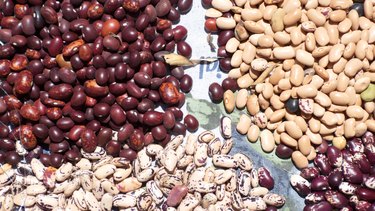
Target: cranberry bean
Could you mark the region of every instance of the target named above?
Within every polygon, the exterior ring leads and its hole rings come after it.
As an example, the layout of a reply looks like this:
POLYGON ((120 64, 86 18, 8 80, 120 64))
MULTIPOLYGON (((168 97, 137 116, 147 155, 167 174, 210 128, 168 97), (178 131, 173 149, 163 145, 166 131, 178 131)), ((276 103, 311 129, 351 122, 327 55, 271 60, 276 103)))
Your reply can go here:
POLYGON ((314 160, 314 163, 315 165, 320 171, 323 175, 329 175, 329 174, 332 170, 332 168, 329 163, 328 160, 328 158, 323 154, 318 154, 314 160))
POLYGON ((302 169, 300 175, 304 178, 310 181, 315 178, 319 175, 319 171, 318 168, 314 167, 309 167, 302 169))
POLYGON ((259 182, 260 186, 264 187, 270 190, 273 189, 274 185, 274 180, 271 175, 269 171, 264 167, 260 167, 258 170, 258 172, 259 182))

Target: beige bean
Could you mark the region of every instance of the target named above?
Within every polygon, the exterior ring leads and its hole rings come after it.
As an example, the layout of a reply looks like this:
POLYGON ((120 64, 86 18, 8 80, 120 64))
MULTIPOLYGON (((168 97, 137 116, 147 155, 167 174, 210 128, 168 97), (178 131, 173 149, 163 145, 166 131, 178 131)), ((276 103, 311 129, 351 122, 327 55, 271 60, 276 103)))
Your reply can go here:
POLYGON ((318 27, 315 31, 314 33, 317 44, 321 46, 326 46, 329 42, 329 38, 328 33, 326 29, 327 28, 322 27, 318 27))
POLYGON ((291 90, 284 90, 286 91, 282 91, 280 95, 280 100, 283 102, 285 102, 290 98, 291 94, 291 90))
POLYGON ((357 46, 355 51, 355 55, 358 59, 362 60, 366 57, 366 53, 368 46, 368 42, 364 40, 360 40, 359 42, 358 40, 357 46))
POLYGON ((211 3, 214 8, 222 12, 228 12, 232 7, 232 2, 229 0, 213 0, 212 3, 211 3))
POLYGON ((334 45, 331 49, 329 53, 329 61, 332 62, 337 62, 342 56, 344 52, 345 46, 346 45, 341 44, 338 44, 334 45))
POLYGON ((314 58, 309 52, 299 49, 296 52, 296 60, 302 64, 308 66, 312 66, 314 63, 314 58))
POLYGON ((302 131, 294 121, 289 121, 285 122, 285 129, 289 136, 290 136, 295 139, 299 139, 303 135, 302 131))
POLYGON ((275 42, 281 46, 288 45, 286 44, 290 43, 291 39, 290 35, 286 32, 284 31, 280 31, 282 32, 277 32, 274 34, 274 38, 275 42))
POLYGON ((309 33, 306 35, 305 46, 306 51, 311 52, 316 48, 316 42, 314 34, 310 32, 311 33, 309 33))
POLYGON ((318 90, 316 97, 314 99, 315 102, 324 107, 329 107, 332 103, 331 99, 324 93, 323 93, 319 91, 318 90))
POLYGON ((329 38, 329 44, 335 45, 335 44, 339 43, 339 35, 338 26, 336 25, 331 25, 327 23, 325 27, 327 30, 327 31, 329 38))
POLYGON ((257 95, 253 95, 255 94, 251 95, 247 98, 247 100, 246 104, 247 110, 250 114, 251 115, 253 116, 257 114, 260 110, 260 108, 257 95))
POLYGON ((329 52, 332 47, 333 46, 321 46, 323 47, 319 47, 313 50, 312 55, 315 58, 320 58, 324 56, 329 54, 329 52))
POLYGON ((245 114, 242 114, 240 117, 239 121, 236 128, 239 133, 242 134, 246 134, 248 130, 249 129, 251 124, 251 120, 249 116, 245 114))
POLYGON ((250 32, 252 33, 259 34, 263 33, 265 29, 264 28, 262 25, 254 21, 245 21, 244 23, 244 27, 250 32))
POLYGON ((317 26, 323 26, 326 20, 325 16, 321 13, 314 9, 309 9, 307 12, 307 16, 310 21, 315 22, 313 23, 317 26))
POLYGON ((278 84, 279 89, 284 90, 290 90, 291 88, 291 84, 289 80, 290 79, 284 78, 280 80, 278 84))
POLYGON ((273 88, 272 84, 268 83, 265 83, 264 86, 262 93, 263 97, 268 100, 272 97, 273 93, 273 88))
POLYGON ((320 121, 315 118, 311 118, 308 122, 310 131, 314 133, 318 133, 320 131, 321 123, 320 121))
POLYGON ((254 60, 256 53, 256 49, 250 42, 246 42, 243 52, 242 56, 242 60, 246 63, 249 64, 254 60))
POLYGON ((265 129, 260 132, 260 138, 261 146, 263 150, 263 151, 267 152, 271 152, 273 151, 275 147, 275 143, 273 135, 271 131, 267 129, 265 129))
POLYGON ((369 36, 368 43, 371 44, 375 42, 375 25, 373 25, 369 30, 369 36))
POLYGON ((305 35, 302 33, 300 28, 298 27, 293 27, 290 32, 291 41, 294 46, 297 46, 301 44, 305 39, 305 35))
MULTIPOLYGON (((324 80, 319 76, 317 75, 313 75, 315 76, 312 76, 309 83, 318 89, 320 89, 323 85, 324 84, 324 80)), ((306 84, 308 84, 307 82, 306 84)))
POLYGON ((240 90, 239 90, 237 95, 236 98, 236 107, 239 109, 243 109, 246 105, 247 101, 248 91, 246 89, 242 89, 240 90))
POLYGON ((306 134, 309 138, 311 142, 312 143, 316 145, 317 145, 321 144, 323 139, 322 138, 320 134, 318 133, 314 133, 308 129, 306 132, 306 134))
POLYGON ((231 66, 235 68, 239 67, 240 66, 242 62, 242 58, 243 52, 242 50, 238 50, 232 55, 231 62, 231 66))
POLYGON ((356 80, 355 84, 354 85, 354 86, 356 93, 360 93, 364 91, 369 86, 370 82, 370 78, 366 77, 361 77, 360 79, 356 80))
POLYGON ((222 16, 222 12, 221 12, 218 10, 214 8, 210 8, 206 10, 205 15, 207 17, 213 18, 217 18, 222 16))
POLYGON ((239 41, 234 37, 232 38, 230 38, 227 43, 226 42, 225 48, 227 52, 232 53, 236 52, 236 49, 237 51, 239 44, 240 46, 240 41, 239 41))
POLYGON ((297 24, 300 20, 302 16, 302 12, 301 9, 297 8, 296 9, 286 14, 283 18, 283 22, 285 26, 291 26, 297 24))
POLYGON ((263 19, 269 21, 271 20, 272 16, 277 9, 277 6, 275 5, 267 5, 264 10, 263 13, 263 19))
POLYGON ((229 113, 233 112, 235 105, 235 100, 234 93, 230 90, 228 90, 224 92, 223 98, 224 106, 226 110, 227 113, 229 113))
POLYGON ((349 84, 349 79, 350 81, 349 77, 348 77, 342 72, 338 75, 337 82, 338 80, 337 91, 338 91, 342 92, 346 90, 349 84))
POLYGON ((301 25, 301 29, 306 32, 314 32, 316 29, 317 28, 314 22, 310 21, 304 21, 306 22, 302 22, 301 25))
POLYGON ((237 79, 237 83, 240 89, 241 88, 247 88, 255 81, 251 78, 250 74, 246 74, 244 75, 243 75, 239 78, 237 79))
POLYGON ((289 136, 287 133, 283 132, 284 133, 281 133, 280 137, 281 143, 282 143, 288 146, 293 148, 297 147, 298 144, 296 140, 289 136))
POLYGON ((232 18, 220 17, 216 19, 216 24, 219 29, 226 30, 234 29, 236 25, 236 21, 232 18))
POLYGON ((315 63, 313 66, 313 68, 316 74, 322 78, 322 79, 326 81, 329 80, 329 75, 325 68, 324 68, 319 65, 315 63))
POLYGON ((263 35, 259 37, 258 40, 258 46, 264 48, 271 48, 273 46, 274 42, 273 37, 269 35, 263 35))
POLYGON ((298 141, 298 149, 303 155, 308 156, 310 153, 312 148, 311 147, 311 143, 309 137, 307 135, 303 135, 298 141))
POLYGON ((351 106, 351 105, 355 105, 357 103, 361 104, 361 102, 357 102, 359 99, 360 101, 360 96, 356 94, 356 92, 353 86, 349 86, 345 91, 346 94, 348 95, 349 99, 348 105, 351 106))
POLYGON ((310 84, 306 85, 304 85, 298 88, 297 93, 297 95, 301 98, 313 98, 317 95, 317 91, 316 87, 310 84))
POLYGON ((356 137, 360 137, 367 131, 367 127, 366 123, 362 122, 361 122, 357 124, 356 123, 355 130, 355 135, 356 137))
POLYGON ((336 9, 344 9, 342 10, 348 9, 351 5, 352 7, 353 2, 344 0, 331 0, 330 5, 331 8, 336 9))
POLYGON ((346 138, 350 138, 355 136, 355 129, 354 131, 355 125, 355 120, 354 118, 350 118, 346 120, 345 119, 344 126, 344 135, 346 138))
POLYGON ((333 65, 333 72, 337 74, 343 72, 346 64, 347 62, 348 61, 344 58, 340 58, 338 62, 335 62, 337 63, 333 65))
POLYGON ((359 15, 356 10, 352 10, 348 13, 347 17, 351 20, 352 23, 351 30, 357 30, 359 27, 359 15))
POLYGON ((297 168, 302 169, 307 167, 309 162, 308 163, 308 159, 299 151, 294 151, 292 154, 292 158, 293 162, 297 168))
POLYGON ((359 16, 359 28, 362 30, 368 30, 373 24, 374 23, 365 17, 361 16, 360 18, 359 16))
POLYGON ((339 22, 343 21, 346 17, 346 11, 342 10, 334 10, 336 11, 332 11, 329 15, 329 19, 334 22, 339 22))
POLYGON ((367 127, 368 130, 372 132, 375 132, 375 120, 371 119, 372 120, 366 120, 365 123, 367 127))
POLYGON ((331 99, 333 104, 337 105, 344 106, 349 104, 349 97, 345 92, 341 92, 336 91, 329 93, 330 99, 331 99))
POLYGON ((277 111, 273 112, 269 119, 270 119, 270 122, 273 123, 281 121, 284 117, 286 113, 286 110, 285 109, 281 109, 279 110, 275 110, 277 111))
MULTIPOLYGON (((302 67, 300 65, 296 64, 294 66, 293 64, 290 74, 289 79, 292 85, 293 84, 295 86, 300 86, 302 84, 304 76, 304 72, 302 67)), ((297 53, 298 55, 298 50, 297 53)))
POLYGON ((338 121, 337 117, 334 113, 327 111, 323 116, 321 119, 321 122, 326 125, 329 126, 334 126, 336 125, 338 121))
POLYGON ((281 101, 279 96, 275 94, 273 95, 272 96, 270 100, 270 102, 273 108, 278 110, 284 108, 284 103, 281 101))
POLYGON ((351 42, 357 43, 361 38, 361 31, 357 30, 355 31, 349 32, 345 34, 342 35, 341 39, 341 43, 345 45, 349 44, 351 42))
POLYGON ((355 105, 353 106, 349 106, 346 111, 347 116, 350 118, 354 118, 358 120, 361 120, 364 116, 365 111, 363 109, 361 106, 357 106, 355 105))
POLYGON ((338 28, 339 32, 342 33, 346 33, 351 29, 352 23, 350 19, 349 18, 345 18, 344 20, 339 23, 338 28))
POLYGON ((297 116, 294 120, 294 121, 303 133, 306 132, 306 131, 308 127, 307 123, 306 122, 301 116, 297 116))
POLYGON ((284 27, 283 19, 285 15, 285 11, 281 8, 278 8, 272 16, 271 21, 272 30, 275 32, 281 31, 285 28, 284 27))
POLYGON ((253 126, 252 124, 248 130, 247 134, 247 138, 250 142, 254 142, 253 143, 257 141, 260 133, 260 130, 258 126, 254 124, 253 126))
POLYGON ((242 9, 241 14, 241 18, 245 21, 257 21, 261 19, 263 15, 261 11, 258 9, 249 8, 245 9, 242 9))
POLYGON ((296 53, 293 47, 289 46, 285 47, 277 47, 273 49, 273 54, 276 59, 284 60, 285 59, 290 59, 294 58, 296 53))
POLYGON ((306 158, 310 161, 314 160, 317 155, 317 152, 316 152, 314 147, 312 145, 310 153, 306 158))

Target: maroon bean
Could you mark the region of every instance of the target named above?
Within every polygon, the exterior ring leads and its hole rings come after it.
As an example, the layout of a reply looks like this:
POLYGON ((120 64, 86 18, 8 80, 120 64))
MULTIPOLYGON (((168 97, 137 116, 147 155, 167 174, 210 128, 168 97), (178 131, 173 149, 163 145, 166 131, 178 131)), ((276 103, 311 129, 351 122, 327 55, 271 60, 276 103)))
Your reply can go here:
POLYGON ((154 126, 162 124, 163 120, 163 114, 159 112, 155 111, 146 111, 143 117, 143 123, 149 126, 154 126))
POLYGON ((124 149, 120 151, 119 156, 125 158, 130 161, 132 161, 136 159, 137 158, 137 154, 136 151, 135 151, 131 149, 124 149))
POLYGON ((0 146, 2 150, 6 151, 10 151, 15 150, 15 142, 9 139, 5 138, 1 139, 0 140, 0 146))
POLYGON ((364 145, 362 143, 361 139, 357 138, 353 138, 349 140, 347 144, 348 146, 349 151, 353 154, 353 153, 358 152, 364 152, 364 145))
POLYGON ((142 87, 146 87, 150 86, 151 82, 151 78, 147 73, 141 72, 139 72, 134 75, 134 80, 138 85, 142 87))
POLYGON ((153 101, 150 100, 146 98, 144 99, 137 105, 137 109, 140 113, 144 113, 148 111, 153 110, 155 106, 153 102, 153 101))
POLYGON ((369 202, 375 202, 375 190, 370 189, 361 187, 356 190, 356 195, 357 195, 359 199, 368 201, 369 202))
POLYGON ((166 42, 162 36, 157 36, 152 42, 150 46, 150 49, 154 52, 162 51, 165 48, 166 42))
POLYGON ((177 135, 181 135, 185 136, 186 134, 186 129, 187 129, 185 125, 179 122, 176 122, 174 127, 172 129, 172 133, 177 135))
POLYGON ((224 46, 230 38, 234 37, 234 33, 233 30, 224 30, 220 32, 218 36, 218 46, 224 46))
POLYGON ((177 42, 184 41, 182 40, 186 39, 187 35, 187 30, 184 26, 180 25, 179 25, 174 28, 173 29, 174 40, 177 42))
POLYGON ((320 202, 315 204, 308 205, 304 207, 303 211, 330 211, 332 210, 332 206, 327 202, 325 201, 320 202))
POLYGON ((343 157, 342 159, 342 154, 340 150, 333 146, 328 146, 326 154, 327 154, 327 156, 328 160, 331 165, 331 166, 336 167, 340 167, 342 165, 343 157))
POLYGON ((12 36, 12 33, 10 29, 0 29, 0 41, 4 43, 5 43, 9 42, 12 36))
POLYGON ((185 74, 180 80, 180 87, 181 91, 185 92, 186 93, 190 92, 191 89, 193 84, 193 80, 190 75, 185 74))
POLYGON ((168 14, 171 8, 171 4, 169 0, 160 0, 156 5, 155 7, 156 13, 158 17, 162 17, 168 14))
POLYGON ((6 162, 10 164, 14 167, 18 165, 17 164, 21 161, 21 157, 14 151, 8 151, 10 152, 6 152, 5 158, 6 162))
POLYGON ((358 184, 362 183, 363 179, 363 175, 358 166, 354 164, 352 164, 344 163, 342 167, 343 172, 343 176, 345 180, 346 181, 351 183, 358 184))
POLYGON ((186 115, 184 119, 184 123, 186 127, 189 132, 193 132, 197 130, 199 126, 199 123, 197 119, 193 116, 189 114, 187 115, 186 115))
POLYGON ((337 208, 341 208, 345 207, 348 203, 348 199, 342 194, 337 191, 335 191, 329 190, 325 192, 325 197, 328 202, 334 207, 337 208))
POLYGON ((124 111, 119 105, 116 104, 112 105, 112 106, 110 110, 110 115, 111 119, 114 123, 118 125, 122 125, 126 120, 125 112, 124 111))
POLYGON ((49 96, 54 99, 59 100, 65 100, 71 97, 73 93, 73 87, 69 84, 60 84, 52 87, 48 92, 49 96))
POLYGON ((231 69, 232 68, 230 63, 231 59, 229 58, 222 58, 224 59, 219 59, 219 66, 221 70, 222 71, 226 73, 230 71, 231 69))
POLYGON ((212 102, 216 103, 220 103, 223 99, 224 90, 223 89, 219 84, 215 82, 216 83, 212 83, 209 87, 209 93, 208 93, 210 98, 212 102))
POLYGON ((14 91, 19 94, 25 94, 29 93, 32 87, 33 81, 33 77, 31 72, 27 70, 23 70, 16 76, 14 84, 14 91))
POLYGON ((192 50, 190 46, 187 42, 183 41, 181 41, 177 43, 177 52, 181 55, 186 56, 184 57, 190 58, 192 53, 192 50))
POLYGON ((355 163, 356 164, 357 164, 360 169, 362 173, 369 173, 371 168, 371 165, 369 161, 364 153, 363 153, 358 152, 353 155, 355 163))
POLYGON ((151 130, 152 135, 153 137, 156 141, 160 141, 164 139, 165 139, 166 135, 167 135, 167 131, 165 127, 162 125, 158 125, 160 126, 153 127, 151 130))
MULTIPOLYGON (((51 7, 44 5, 45 6, 41 7, 40 12, 41 15, 46 22, 50 24, 54 24, 57 23, 58 19, 58 16, 55 10, 51 7)), ((64 15, 64 10, 62 10, 63 12, 64 15)), ((65 18, 65 19, 69 20, 66 18, 65 18)))
POLYGON ((314 167, 308 167, 303 169, 302 168, 300 175, 301 176, 306 179, 310 181, 315 178, 319 175, 319 171, 318 168, 314 167))
POLYGON ((49 128, 48 134, 50 139, 52 139, 50 140, 57 143, 63 141, 64 137, 63 132, 57 127, 55 126, 51 126, 53 127, 49 128))
POLYGON ((60 119, 59 119, 56 124, 56 126, 62 130, 66 131, 71 129, 74 125, 74 123, 72 119, 65 117, 60 119))
POLYGON ((44 139, 47 138, 48 134, 48 127, 46 125, 42 124, 34 124, 32 128, 32 132, 36 137, 40 139, 44 139))
POLYGON ((113 140, 112 140, 108 142, 105 147, 108 154, 112 156, 118 156, 119 152, 120 154, 121 147, 121 143, 117 141, 113 140))
POLYGON ((0 138, 6 138, 9 134, 9 128, 5 125, 1 125, 0 128, 0 138))
POLYGON ((183 13, 186 13, 191 10, 193 4, 193 0, 179 0, 178 3, 178 9, 181 13, 185 14, 183 13))
POLYGON ((174 126, 176 122, 176 120, 173 112, 169 110, 168 110, 164 112, 163 117, 163 124, 166 129, 172 129, 174 126))
POLYGON ((334 170, 336 171, 331 172, 328 177, 328 181, 330 186, 333 187, 338 188, 341 183, 343 179, 342 172, 338 170, 334 170))
POLYGON ((50 162, 52 167, 59 168, 64 162, 64 156, 60 154, 54 153, 50 155, 50 162))
POLYGON ((137 151, 143 148, 144 144, 144 136, 143 132, 138 129, 135 129, 133 133, 133 134, 130 135, 128 142, 129 147, 132 149, 137 151))
POLYGON ((49 150, 54 153, 61 153, 59 154, 66 152, 69 148, 69 143, 65 140, 59 143, 51 143, 49 146, 49 150))
POLYGON ((314 163, 315 165, 320 171, 323 175, 329 175, 329 174, 332 170, 332 168, 329 163, 327 158, 326 155, 322 154, 318 154, 314 160, 314 163))
POLYGON ((274 185, 274 180, 271 175, 269 171, 264 167, 260 167, 258 170, 258 172, 259 182, 260 186, 265 187, 270 190, 273 189, 274 185))
POLYGON ((329 187, 328 178, 326 176, 320 175, 318 176, 313 179, 312 178, 311 186, 311 190, 318 191, 323 191, 328 189, 329 187))
POLYGON ((73 141, 75 142, 79 140, 81 135, 85 128, 85 126, 80 125, 76 125, 74 126, 72 127, 74 128, 71 128, 68 134, 68 138, 73 141))
POLYGON ((160 96, 164 103, 165 103, 168 105, 172 105, 178 103, 180 94, 176 87, 176 86, 169 82, 165 82, 161 84, 159 88, 159 92, 160 96))
POLYGON ((24 34, 29 35, 33 35, 35 33, 36 29, 35 30, 34 20, 32 16, 31 15, 27 15, 23 17, 21 21, 22 25, 22 29, 24 33, 24 34))

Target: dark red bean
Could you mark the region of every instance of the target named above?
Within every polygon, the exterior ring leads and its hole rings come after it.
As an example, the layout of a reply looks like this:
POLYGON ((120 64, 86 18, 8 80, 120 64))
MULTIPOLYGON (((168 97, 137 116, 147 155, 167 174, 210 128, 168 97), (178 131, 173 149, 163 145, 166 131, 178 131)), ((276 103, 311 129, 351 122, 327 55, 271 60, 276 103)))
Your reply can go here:
POLYGON ((338 170, 334 170, 336 171, 331 172, 328 177, 328 181, 330 186, 333 187, 338 188, 341 183, 343 180, 342 172, 338 170))
POLYGON ((258 170, 258 172, 259 182, 260 186, 264 187, 270 190, 273 189, 274 185, 274 180, 271 175, 269 171, 264 167, 260 167, 258 170))
POLYGON ((323 154, 318 154, 314 160, 314 163, 315 165, 320 171, 323 175, 329 175, 329 173, 333 170, 328 161, 328 158, 323 154))
POLYGON ((220 103, 223 99, 224 90, 223 89, 219 84, 215 82, 216 83, 212 83, 209 87, 209 93, 208 93, 210 98, 212 102, 216 103, 220 103))
POLYGON ((218 46, 223 46, 227 43, 230 38, 234 37, 234 31, 232 30, 224 30, 220 32, 218 36, 218 46))
POLYGON ((168 14, 167 17, 170 21, 174 22, 178 22, 180 19, 180 14, 178 10, 176 8, 172 7, 171 8, 171 9, 168 14))
POLYGON ((181 55, 186 56, 184 57, 190 58, 192 54, 192 50, 190 46, 187 42, 183 41, 181 41, 177 43, 177 52, 181 55))
POLYGON ((314 167, 309 167, 302 169, 300 175, 304 178, 310 181, 318 176, 319 174, 320 173, 318 168, 314 167))
POLYGON ((186 93, 190 92, 191 88, 192 90, 193 81, 192 77, 186 74, 180 79, 180 87, 181 91, 185 92, 186 93))
POLYGON ((14 167, 18 165, 17 164, 21 161, 21 156, 20 156, 14 151, 10 151, 6 153, 5 158, 6 162, 10 164, 14 167))
POLYGON ((191 9, 193 4, 193 0, 179 0, 178 3, 178 10, 182 13, 187 13, 191 9))
POLYGON ((164 103, 169 104, 167 105, 172 105, 178 103, 180 94, 177 89, 173 84, 169 82, 165 82, 160 85, 159 90, 160 96, 164 103))
POLYGON ((14 141, 7 138, 2 138, 4 139, 0 139, 0 146, 2 150, 6 151, 10 151, 15 150, 15 143, 14 141))
POLYGON ((171 111, 168 110, 164 112, 163 117, 163 124, 166 129, 172 129, 174 126, 176 122, 176 120, 174 115, 175 114, 171 111))
POLYGON ((130 161, 132 161, 136 159, 137 157, 137 152, 131 149, 124 149, 120 151, 119 156, 127 159, 130 161))
POLYGON ((165 127, 162 125, 158 125, 160 126, 153 127, 151 130, 152 135, 153 137, 156 141, 160 141, 164 139, 165 139, 166 135, 167 135, 167 131, 165 127))
POLYGON ((55 126, 51 126, 53 127, 49 128, 48 134, 50 139, 52 139, 50 140, 57 143, 63 141, 64 137, 63 132, 57 127, 55 126))
POLYGON ((149 87, 151 83, 151 78, 147 73, 141 72, 139 72, 134 75, 134 81, 141 87, 149 87))
POLYGON ((166 15, 167 15, 171 8, 171 4, 169 0, 161 0, 156 4, 155 8, 156 14, 158 17, 162 17, 166 15))
POLYGON ((357 165, 353 164, 344 163, 342 167, 343 173, 342 172, 345 181, 350 182, 348 183, 361 184, 363 181, 363 173, 362 173, 357 165))
POLYGON ((318 191, 323 191, 328 189, 329 187, 328 178, 326 176, 320 175, 316 177, 312 180, 311 185, 311 190, 318 191))
POLYGON ((179 25, 174 28, 173 27, 174 40, 177 42, 184 41, 182 40, 186 39, 187 35, 187 30, 184 26, 180 25, 179 25))
POLYGON ((120 152, 121 148, 121 143, 117 141, 113 140, 112 140, 108 142, 105 147, 108 154, 112 156, 118 156, 120 152))
POLYGON ((172 133, 177 135, 181 135, 185 136, 186 135, 186 131, 187 129, 185 125, 179 122, 176 122, 174 127, 172 129, 172 133))
POLYGON ((332 210, 332 206, 327 202, 325 201, 320 202, 315 204, 308 205, 304 207, 303 211, 330 211, 332 210))
POLYGON ((367 188, 363 188, 361 187, 356 190, 356 195, 357 195, 359 199, 364 200, 370 202, 375 202, 375 191, 371 189, 367 188))
POLYGON ((184 119, 184 123, 186 127, 189 132, 193 132, 197 130, 199 126, 199 123, 197 119, 192 115, 188 114, 189 115, 186 115, 184 119))
POLYGON ((143 123, 149 126, 154 126, 162 124, 163 120, 163 114, 159 112, 155 111, 149 111, 145 113, 143 117, 143 123))

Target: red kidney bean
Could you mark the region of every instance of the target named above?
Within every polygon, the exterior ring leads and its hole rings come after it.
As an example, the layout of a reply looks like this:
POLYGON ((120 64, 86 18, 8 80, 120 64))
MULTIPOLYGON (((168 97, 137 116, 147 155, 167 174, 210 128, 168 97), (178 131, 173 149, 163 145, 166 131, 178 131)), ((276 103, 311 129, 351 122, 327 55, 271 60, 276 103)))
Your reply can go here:
POLYGON ((363 175, 358 166, 354 164, 350 164, 344 163, 342 168, 343 172, 343 176, 345 180, 346 181, 352 183, 358 184, 362 183, 363 179, 363 175))
POLYGON ((207 18, 204 25, 206 31, 210 33, 213 33, 218 31, 218 29, 216 23, 216 18, 207 18))
POLYGON ((167 134, 167 132, 166 128, 162 125, 157 125, 159 126, 156 126, 151 129, 152 137, 157 141, 161 141, 166 138, 167 134))
POLYGON ((273 189, 274 185, 274 180, 271 175, 269 171, 264 167, 260 167, 258 170, 258 172, 259 182, 260 186, 265 187, 270 190, 273 189))
POLYGON ((163 120, 163 114, 161 112, 153 111, 146 111, 143 117, 143 123, 149 126, 154 126, 162 124, 163 120))
POLYGON ((179 92, 175 86, 171 83, 170 82, 166 82, 161 84, 159 90, 160 96, 164 103, 169 104, 167 105, 172 105, 178 103, 180 93, 179 92))
POLYGON ((335 188, 339 187, 339 186, 343 180, 343 176, 341 171, 337 170, 335 170, 329 174, 328 178, 328 182, 331 187, 335 187, 335 188))
POLYGON ((369 202, 375 202, 375 191, 371 189, 367 188, 363 188, 361 187, 356 190, 356 195, 357 195, 359 199, 368 201, 369 202))
POLYGON ((117 141, 113 140, 109 141, 106 145, 105 148, 108 154, 112 156, 118 156, 119 152, 120 154, 121 147, 121 143, 117 141))
POLYGON ((315 167, 308 167, 303 169, 302 168, 300 175, 301 176, 306 179, 310 181, 318 176, 320 172, 319 173, 319 169, 315 167))
POLYGON ((176 122, 176 120, 173 112, 169 110, 168 110, 164 112, 163 117, 163 124, 166 129, 172 129, 174 126, 176 122))
POLYGON ((328 189, 329 187, 328 178, 326 176, 320 175, 318 176, 313 179, 312 178, 311 186, 311 190, 316 191, 323 191, 328 189))
POLYGON ((333 146, 328 146, 326 154, 327 154, 327 156, 328 160, 332 167, 339 167, 341 166, 343 161, 342 154, 340 150, 333 146))
POLYGON ((328 158, 323 154, 318 154, 314 160, 314 163, 315 165, 320 171, 323 175, 329 175, 329 173, 333 170, 328 161, 328 158))

